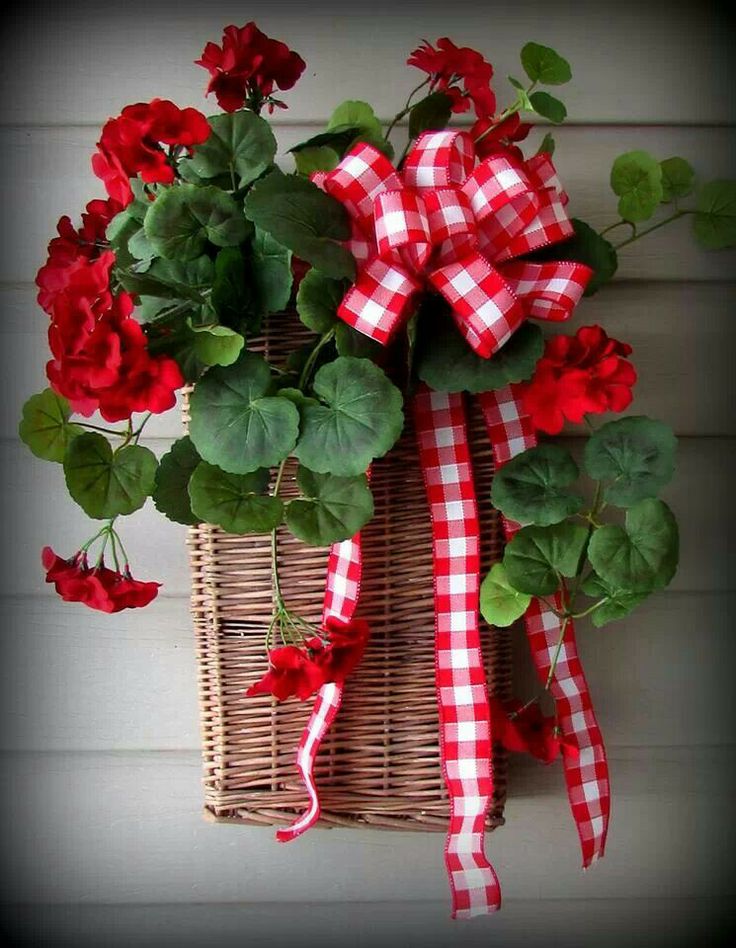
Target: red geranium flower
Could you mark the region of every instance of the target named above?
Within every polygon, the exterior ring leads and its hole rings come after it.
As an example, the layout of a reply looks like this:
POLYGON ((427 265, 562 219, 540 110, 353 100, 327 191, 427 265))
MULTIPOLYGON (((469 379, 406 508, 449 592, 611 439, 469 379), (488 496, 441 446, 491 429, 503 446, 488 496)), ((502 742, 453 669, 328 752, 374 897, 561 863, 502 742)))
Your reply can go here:
POLYGON ((68 559, 61 558, 49 547, 45 547, 42 553, 42 562, 46 571, 46 582, 54 584, 57 592, 66 602, 80 602, 91 608, 108 613, 118 612, 126 608, 138 608, 147 606, 158 594, 159 583, 135 580, 127 569, 123 573, 107 568, 103 564, 98 567, 89 568, 85 554, 78 552, 68 559))
POLYGON ((527 753, 547 764, 555 760, 561 752, 564 756, 579 754, 575 744, 563 738, 557 727, 555 718, 543 716, 540 704, 535 702, 526 706, 515 700, 503 702, 493 696, 490 700, 493 739, 499 741, 508 751, 527 753))
POLYGON ((472 104, 479 119, 494 116, 496 105, 495 96, 490 86, 493 75, 493 68, 480 53, 470 48, 456 46, 447 36, 437 40, 437 49, 426 41, 411 53, 407 63, 427 73, 430 77, 430 90, 445 92, 452 100, 452 112, 466 112, 472 104))
POLYGON ((245 695, 250 696, 262 694, 271 694, 282 702, 293 695, 302 700, 306 700, 321 687, 325 680, 323 672, 306 650, 293 645, 288 645, 269 650, 269 669, 263 677, 248 689, 245 695))
POLYGON ((315 661, 324 672, 324 680, 342 682, 349 676, 362 659, 369 637, 369 627, 367 621, 360 619, 353 619, 346 622, 334 617, 328 617, 324 624, 324 640, 316 639, 315 661))
POLYGON ((496 154, 505 154, 519 161, 524 161, 522 150, 514 144, 526 139, 532 129, 530 124, 522 123, 518 112, 514 113, 494 127, 494 118, 490 116, 479 118, 469 132, 475 143, 476 152, 481 159, 496 154))
POLYGON ((168 100, 155 99, 148 103, 139 103, 125 107, 120 116, 111 119, 104 125, 97 152, 92 159, 93 171, 105 184, 109 196, 126 207, 134 198, 128 180, 138 174, 145 183, 173 183, 175 176, 174 167, 161 145, 178 146, 189 149, 206 140, 210 133, 210 128, 204 115, 192 108, 180 109, 168 100))
POLYGON ((559 335, 548 340, 543 357, 538 361, 533 378, 522 386, 522 398, 525 409, 538 429, 554 435, 560 432, 566 420, 579 424, 587 413, 598 414, 608 411, 624 411, 634 398, 631 389, 637 378, 636 371, 628 360, 632 346, 609 337, 600 326, 583 327, 573 336, 559 335))
POLYGON ((218 103, 224 111, 233 112, 247 105, 258 113, 264 102, 268 103, 269 111, 273 111, 274 107, 287 108, 284 103, 272 98, 275 85, 282 90, 290 89, 295 85, 306 67, 302 58, 282 42, 272 39, 258 29, 253 21, 240 28, 230 25, 224 29, 221 47, 212 42, 207 43, 200 59, 195 62, 209 71, 211 77, 206 94, 215 93, 218 103))

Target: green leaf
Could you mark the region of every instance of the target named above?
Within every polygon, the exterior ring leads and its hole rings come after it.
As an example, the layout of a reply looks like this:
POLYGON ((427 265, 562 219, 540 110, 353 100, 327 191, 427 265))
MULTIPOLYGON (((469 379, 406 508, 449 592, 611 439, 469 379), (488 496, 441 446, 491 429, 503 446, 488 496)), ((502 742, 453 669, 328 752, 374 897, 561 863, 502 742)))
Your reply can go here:
POLYGON ((645 499, 629 509, 626 514, 625 527, 606 525, 595 530, 589 545, 588 554, 591 564, 603 582, 614 588, 630 593, 647 593, 664 587, 670 582, 676 571, 679 545, 677 524, 669 507, 661 500, 645 499))
POLYGON ((452 101, 450 97, 441 91, 432 93, 418 102, 411 109, 409 115, 409 137, 413 139, 423 132, 429 130, 437 130, 444 129, 449 122, 452 112, 452 101))
POLYGON ((660 162, 662 172, 663 202, 670 202, 675 198, 688 196, 692 192, 695 173, 693 168, 685 159, 678 157, 671 157, 660 162))
POLYGON ((567 115, 567 111, 563 102, 542 90, 531 94, 529 98, 533 109, 536 113, 548 119, 556 124, 561 124, 565 119, 567 115))
POLYGON ((609 622, 625 617, 648 596, 648 593, 631 593, 617 589, 602 581, 600 577, 593 573, 585 581, 582 586, 583 592, 592 598, 606 600, 603 604, 598 606, 590 615, 591 623, 597 627, 601 627, 609 622))
POLYGON ((119 449, 114 453, 106 438, 96 433, 85 433, 75 438, 69 443, 64 460, 64 469, 67 487, 71 496, 92 519, 109 519, 119 515, 129 515, 144 505, 147 497, 153 492, 157 462, 152 452, 143 446, 131 445, 119 449))
POLYGON ((698 243, 706 249, 717 250, 736 246, 736 181, 720 180, 705 184, 698 193, 696 211, 693 220, 693 232, 698 243))
POLYGON ((116 269, 116 275, 123 288, 132 293, 170 299, 191 300, 201 304, 203 291, 211 288, 214 278, 214 263, 206 254, 189 261, 177 261, 160 258, 155 259, 145 273, 126 273, 116 269))
POLYGON ((517 93, 517 99, 520 110, 533 111, 533 107, 528 93, 522 82, 509 75, 508 80, 517 93))
POLYGON ((520 592, 513 588, 509 582, 503 563, 495 563, 482 583, 480 589, 480 611, 486 621, 491 625, 504 628, 509 626, 525 613, 531 601, 531 596, 520 592))
POLYGON ((345 277, 352 279, 355 272, 355 263, 350 253, 336 241, 346 241, 350 236, 350 222, 342 204, 322 191, 311 182, 301 177, 287 176, 278 171, 274 171, 255 184, 244 201, 246 217, 284 246, 328 275, 337 279, 345 277))
POLYGON ((201 460, 188 435, 176 441, 170 450, 161 458, 155 477, 155 487, 153 493, 153 502, 157 509, 171 521, 187 525, 196 525, 202 521, 192 512, 188 491, 188 487, 191 476, 201 460))
POLYGON ((200 178, 211 179, 224 174, 235 177, 237 187, 244 187, 259 178, 273 163, 277 149, 277 143, 268 122, 251 111, 243 110, 234 112, 215 115, 207 118, 212 131, 208 139, 194 149, 193 157, 181 163, 188 164, 200 178))
POLYGON ((339 319, 335 325, 335 345, 339 356, 351 356, 357 358, 364 358, 377 361, 379 354, 384 350, 382 345, 339 319))
POLYGON ((267 232, 257 227, 251 246, 252 256, 252 278, 263 313, 282 312, 287 306, 291 297, 293 279, 291 267, 292 254, 290 250, 283 246, 267 232))
POLYGON ((571 69, 569 63, 553 49, 536 43, 530 42, 523 47, 521 53, 521 63, 527 75, 532 81, 547 85, 560 85, 569 82, 572 77, 571 69))
POLYGON ((509 581, 513 587, 521 592, 533 595, 549 595, 555 592, 560 584, 559 576, 572 577, 576 575, 588 538, 588 527, 567 521, 549 526, 527 526, 518 531, 506 548, 503 561, 509 581))
POLYGON ((197 358, 206 365, 228 366, 236 362, 245 343, 244 336, 222 325, 213 325, 209 326, 190 326, 195 335, 194 344, 194 351, 197 358))
POLYGON ((571 493, 567 488, 578 478, 579 469, 568 451, 558 445, 544 444, 524 451, 508 462, 494 476, 492 490, 493 504, 508 518, 523 524, 535 524, 544 526, 557 523, 580 510, 583 500, 579 495, 571 493))
POLYGON ((340 156, 334 148, 325 145, 321 146, 307 147, 293 152, 296 169, 301 175, 308 176, 317 171, 331 171, 337 166, 340 160, 340 156))
POLYGON ((291 453, 296 443, 299 427, 299 411, 288 399, 274 395, 270 367, 259 355, 245 351, 232 366, 211 369, 195 388, 190 401, 191 418, 190 429, 191 439, 202 458, 230 473, 248 473, 277 464, 291 453))
POLYGON ((330 330, 337 321, 337 310, 344 296, 344 286, 342 281, 332 279, 315 269, 310 269, 301 281, 296 298, 296 306, 299 317, 303 324, 313 331, 322 334, 330 330))
POLYGON ((374 509, 373 499, 365 474, 352 477, 340 477, 328 474, 314 472, 301 465, 297 471, 297 483, 302 496, 288 503, 286 514, 286 523, 291 532, 298 538, 311 545, 323 546, 352 537, 372 518, 374 509))
POLYGON ((575 234, 571 239, 561 244, 555 245, 556 259, 570 260, 585 264, 594 270, 594 274, 585 291, 586 296, 592 295, 603 285, 612 279, 618 268, 618 255, 612 244, 587 224, 577 219, 572 219, 575 234))
POLYGON ((215 261, 215 272, 210 300, 213 309, 219 321, 232 329, 246 329, 250 332, 257 332, 260 328, 260 317, 254 312, 257 308, 253 296, 251 284, 246 275, 246 262, 239 247, 228 247, 219 252, 215 261))
POLYGON ((620 155, 615 161, 612 168, 610 180, 612 189, 619 197, 618 210, 623 219, 632 222, 641 222, 649 219, 663 198, 662 168, 658 161, 645 151, 636 150, 620 155))
POLYGON ((544 352, 544 342, 540 328, 529 321, 524 322, 507 343, 489 359, 483 358, 474 353, 455 325, 448 313, 443 309, 442 313, 426 310, 419 318, 415 361, 418 377, 436 391, 479 393, 499 388, 531 377, 537 362, 544 352))
POLYGON ((294 453, 305 466, 318 473, 329 473, 341 476, 354 476, 365 472, 372 460, 386 454, 397 440, 403 428, 402 395, 382 370, 368 360, 349 357, 340 357, 321 368, 314 377, 313 390, 321 404, 307 405, 301 411, 302 420, 301 435, 294 453))
POLYGON ((611 481, 604 493, 605 502, 628 508, 644 498, 654 497, 662 487, 670 481, 674 473, 677 440, 669 426, 642 416, 632 416, 610 422, 598 429, 590 438, 585 446, 584 461, 586 471, 594 480, 611 481))
POLYGON ((358 100, 346 100, 336 107, 327 124, 327 130, 333 130, 342 126, 353 126, 358 128, 360 132, 373 138, 382 138, 382 123, 376 116, 372 107, 368 103, 358 100))
POLYGON ((269 482, 269 470, 259 470, 246 474, 234 474, 225 472, 218 467, 202 461, 193 472, 189 485, 189 495, 193 512, 204 522, 216 525, 228 533, 237 534, 268 533, 279 525, 283 518, 283 503, 279 498, 264 494, 269 482))
POLYGON ((537 154, 547 154, 553 157, 555 150, 555 141, 551 133, 547 132, 544 136, 536 153, 537 154))
POLYGON ((22 419, 19 425, 19 436, 35 456, 45 460, 62 463, 68 445, 72 439, 83 433, 84 429, 80 426, 68 423, 71 413, 68 401, 48 388, 29 398, 23 406, 22 419))
POLYGON ((205 252, 208 242, 219 247, 236 246, 243 242, 247 235, 247 225, 237 204, 230 195, 213 186, 201 187, 190 184, 181 184, 163 192, 149 208, 145 221, 145 232, 157 254, 165 258, 183 261, 193 260, 205 252))
POLYGON ((365 142, 371 144, 389 157, 393 157, 393 148, 383 135, 382 124, 369 104, 361 101, 349 100, 337 107, 329 121, 326 130, 292 147, 289 151, 294 155, 298 170, 304 174, 308 170, 322 170, 311 165, 318 164, 328 171, 337 163, 329 165, 332 159, 331 152, 339 159, 358 142, 365 142))

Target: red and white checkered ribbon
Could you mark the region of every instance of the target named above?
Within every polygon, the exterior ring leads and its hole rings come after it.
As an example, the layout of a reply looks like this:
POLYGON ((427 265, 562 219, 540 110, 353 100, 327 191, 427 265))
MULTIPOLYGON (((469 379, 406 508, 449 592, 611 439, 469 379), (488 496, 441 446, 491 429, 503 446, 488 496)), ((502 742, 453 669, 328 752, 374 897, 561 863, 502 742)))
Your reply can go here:
MULTIPOLYGON (((309 807, 290 826, 277 831, 277 839, 282 842, 291 841, 309 829, 318 821, 320 814, 320 801, 314 777, 314 764, 321 742, 331 726, 339 710, 343 695, 343 683, 331 682, 322 686, 316 697, 309 720, 302 734, 297 752, 297 765, 308 793, 309 807)), ((362 570, 362 555, 360 534, 351 539, 333 544, 329 553, 325 594, 323 606, 323 624, 329 616, 347 622, 353 617, 358 601, 362 570)))
POLYGON ((463 130, 428 131, 418 138, 399 173, 384 154, 365 142, 355 146, 332 172, 315 174, 312 180, 343 204, 352 220, 352 238, 346 243, 359 265, 358 277, 340 305, 339 316, 359 331, 385 344, 410 315, 413 297, 428 284, 446 297, 460 331, 477 354, 487 358, 503 345, 526 317, 548 320, 565 320, 581 297, 591 272, 582 264, 565 262, 535 263, 513 259, 571 236, 574 230, 564 207, 567 201, 548 155, 538 155, 523 164, 503 155, 490 156, 477 165, 472 139, 463 130))
POLYGON ((452 890, 452 917, 470 917, 499 909, 501 898, 497 877, 484 852, 484 821, 493 796, 491 725, 485 673, 481 652, 478 619, 480 551, 479 525, 462 395, 433 392, 423 386, 415 396, 414 413, 419 452, 432 521, 435 594, 436 683, 439 711, 441 765, 450 800, 450 821, 444 856, 452 890))
MULTIPOLYGON (((569 800, 581 843, 583 866, 587 867, 604 854, 610 811, 610 790, 607 761, 602 736, 596 720, 589 691, 577 650, 573 623, 569 622, 561 648, 550 690, 556 702, 559 727, 566 742, 577 749, 578 753, 562 755, 569 800)), ((537 445, 536 433, 530 419, 522 409, 517 387, 512 385, 479 396, 497 469, 519 453, 537 445)), ((561 633, 561 621, 550 608, 538 599, 533 599, 524 618, 530 650, 540 680, 546 683, 561 633)), ((507 541, 519 528, 519 524, 504 519, 507 541)))

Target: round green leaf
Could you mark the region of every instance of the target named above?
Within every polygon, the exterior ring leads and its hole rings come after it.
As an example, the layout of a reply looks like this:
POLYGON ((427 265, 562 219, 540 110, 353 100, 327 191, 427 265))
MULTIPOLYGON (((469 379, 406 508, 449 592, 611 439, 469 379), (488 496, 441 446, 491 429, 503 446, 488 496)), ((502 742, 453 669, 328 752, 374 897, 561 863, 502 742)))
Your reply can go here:
POLYGON ((338 320, 337 311, 344 295, 344 286, 342 281, 334 280, 315 269, 310 269, 302 279, 296 297, 296 306, 301 322, 314 332, 322 334, 330 330, 338 320))
POLYGON ((383 345, 339 319, 335 325, 335 346, 340 356, 350 356, 378 361, 379 354, 383 351, 383 345))
POLYGON ((331 130, 341 126, 356 126, 363 132, 375 137, 381 137, 383 131, 381 122, 376 116, 372 107, 368 103, 358 100, 346 100, 336 107, 327 124, 327 129, 331 130))
POLYGON ((386 454, 397 440, 403 428, 402 396, 398 388, 392 384, 381 369, 368 360, 349 357, 339 357, 334 361, 320 368, 314 377, 313 390, 320 403, 306 405, 301 409, 302 423, 301 434, 295 453, 301 462, 312 471, 352 477, 365 472, 372 460, 386 454))
POLYGON ((351 254, 337 242, 349 239, 351 231, 347 213, 341 203, 319 189, 315 184, 302 177, 285 175, 279 171, 273 171, 254 185, 245 201, 245 216, 284 246, 328 275, 337 279, 354 277, 355 263, 351 254))
POLYGON ((677 525, 673 514, 664 502, 654 499, 645 499, 629 509, 626 514, 625 527, 606 525, 595 530, 589 545, 588 554, 591 564, 602 581, 613 588, 630 593, 646 593, 665 587, 674 576, 677 566, 679 542, 677 525))
POLYGON ((268 533, 281 523, 283 516, 283 503, 279 498, 264 494, 269 482, 269 470, 259 470, 246 474, 233 474, 225 472, 218 467, 202 461, 193 472, 188 487, 192 510, 202 521, 216 525, 228 533, 237 534, 268 533))
POLYGON ((596 431, 587 442, 584 454, 585 469, 593 479, 612 482, 605 489, 604 498, 607 502, 624 507, 629 507, 645 498, 654 496, 673 476, 677 441, 669 426, 642 416, 635 416, 609 422, 596 431))
POLYGON ((291 453, 296 443, 299 427, 299 411, 289 400, 270 394, 273 390, 270 367, 259 355, 245 351, 233 366, 211 369, 196 386, 190 401, 191 418, 190 437, 202 459, 231 473, 248 473, 277 464, 291 453))
POLYGON ((237 246, 246 239, 248 227, 238 206, 230 195, 213 186, 201 187, 190 184, 180 184, 161 193, 151 205, 146 215, 144 226, 146 235, 157 254, 166 258, 182 261, 194 260, 205 252, 208 242, 220 247, 237 246))
POLYGON ((575 576, 588 539, 588 528, 580 523, 564 522, 545 527, 527 526, 518 531, 505 549, 503 562, 508 580, 514 589, 533 595, 548 595, 554 593, 560 584, 559 575, 570 577, 575 576))
POLYGON ((238 187, 243 187, 260 177, 273 163, 277 149, 277 143, 268 122, 248 109, 235 112, 215 115, 207 119, 212 130, 208 139, 194 149, 193 157, 186 162, 200 178, 210 179, 226 174, 235 176, 238 187))
POLYGON ((409 137, 413 139, 424 131, 444 129, 448 124, 452 114, 452 99, 445 93, 437 90, 415 104, 411 109, 409 115, 409 137))
POLYGON ((237 360, 245 342, 243 336, 225 326, 218 325, 210 326, 191 326, 192 330, 195 334, 194 343, 194 351, 196 358, 207 365, 230 366, 237 360))
POLYGON ((317 171, 332 171, 340 161, 340 156, 335 149, 326 145, 305 147, 293 152, 296 169, 300 174, 308 176, 317 171))
POLYGON ((293 279, 291 267, 292 252, 274 239, 271 235, 257 227, 251 245, 251 275, 262 313, 274 313, 283 311, 287 306, 291 297, 293 279))
POLYGON ((693 219, 693 230, 695 238, 704 248, 714 250, 736 246, 736 181, 721 180, 705 184, 698 194, 696 212, 693 219))
POLYGON ((580 496, 571 493, 566 489, 578 478, 579 470, 570 453, 558 445, 544 444, 524 451, 506 464, 495 474, 492 489, 493 504, 508 518, 523 524, 536 524, 542 526, 558 523, 579 510, 584 502, 580 496))
POLYGON ((583 593, 592 598, 605 601, 590 614, 590 618, 594 626, 601 627, 610 622, 624 617, 628 614, 647 597, 648 593, 630 593, 617 589, 602 581, 600 577, 593 573, 585 580, 582 586, 583 593))
POLYGON ((352 477, 340 477, 330 474, 316 473, 300 465, 297 471, 297 483, 302 496, 288 503, 286 514, 286 523, 291 532, 298 538, 311 545, 323 546, 352 537, 372 518, 374 509, 373 499, 365 474, 352 477))
POLYGON ((520 592, 513 588, 509 582, 503 563, 495 563, 483 581, 480 588, 480 611, 486 621, 491 625, 498 627, 508 627, 525 613, 531 601, 531 596, 520 592))
POLYGON ((529 98, 531 106, 536 113, 548 119, 556 124, 561 124, 565 119, 567 115, 567 110, 563 102, 551 95, 543 91, 539 91, 531 94, 529 98))
POLYGON ((612 168, 610 180, 612 189, 619 197, 618 210, 624 221, 639 222, 649 219, 663 198, 662 169, 658 161, 645 151, 637 150, 620 155, 615 161, 612 168))
POLYGON ((19 436, 35 456, 45 460, 61 463, 64 459, 66 449, 71 440, 85 432, 82 427, 68 423, 71 413, 68 401, 48 388, 32 397, 23 405, 22 419, 19 425, 19 436))
POLYGON ((691 165, 684 159, 679 157, 672 157, 664 160, 660 163, 662 171, 663 202, 670 202, 675 198, 688 196, 692 191, 695 172, 691 165))
POLYGON ((572 75, 569 63, 555 51, 548 47, 535 43, 530 42, 523 47, 521 53, 521 63, 527 75, 532 81, 547 85, 557 85, 564 84, 570 81, 572 75))
POLYGON ((191 509, 188 487, 191 476, 200 462, 200 458, 189 437, 183 437, 175 442, 171 449, 161 458, 155 477, 155 487, 153 493, 153 501, 157 509, 170 520, 187 525, 195 525, 201 522, 191 509))
POLYGON ((436 391, 481 393, 529 378, 544 350, 544 341, 540 328, 529 321, 524 322, 501 349, 489 358, 482 358, 474 353, 449 316, 437 313, 419 319, 416 356, 416 370, 419 377, 436 391))
POLYGON ((121 448, 114 453, 107 440, 98 433, 85 433, 75 438, 69 443, 64 460, 64 468, 67 487, 71 496, 92 519, 109 519, 119 515, 129 515, 141 507, 154 488, 157 461, 153 453, 145 447, 133 445, 121 448))

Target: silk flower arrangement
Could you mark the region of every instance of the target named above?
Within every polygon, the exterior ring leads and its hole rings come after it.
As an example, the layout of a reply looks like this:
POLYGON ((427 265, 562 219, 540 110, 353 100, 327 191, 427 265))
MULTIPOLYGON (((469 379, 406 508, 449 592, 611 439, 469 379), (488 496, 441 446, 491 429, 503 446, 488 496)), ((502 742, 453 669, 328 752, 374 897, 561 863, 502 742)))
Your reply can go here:
POLYGON ((512 102, 499 110, 492 87, 493 69, 480 53, 443 39, 418 47, 407 61, 423 78, 387 127, 364 101, 338 105, 324 131, 291 149, 294 172, 276 167, 276 137, 262 112, 287 107, 276 95, 293 87, 306 67, 301 57, 251 24, 226 27, 221 44, 208 43, 200 60, 222 112, 209 117, 162 99, 130 105, 105 124, 91 166, 108 194, 88 204, 78 228, 64 216, 37 278, 39 304, 49 317, 48 387, 25 404, 19 434, 36 456, 62 465, 70 497, 101 527, 69 557, 44 549, 45 576, 63 599, 108 612, 147 606, 160 584, 135 579, 117 525, 151 499, 161 514, 181 524, 211 523, 230 533, 271 533, 274 611, 264 648, 265 673, 249 693, 315 701, 297 756, 311 806, 279 839, 294 839, 319 819, 319 797, 312 771, 319 745, 339 708, 346 678, 356 671, 369 639, 369 623, 356 616, 361 574, 361 530, 373 515, 370 465, 390 451, 412 414, 432 521, 436 620, 436 670, 443 772, 451 807, 446 859, 455 916, 484 913, 500 906, 499 882, 483 851, 483 826, 493 789, 491 741, 563 765, 585 866, 604 853, 610 801, 605 751, 575 646, 574 621, 588 615, 596 627, 623 617, 673 578, 679 557, 676 519, 658 494, 674 474, 675 438, 666 425, 639 415, 595 424, 596 416, 628 409, 636 379, 629 346, 596 326, 544 337, 538 323, 566 322, 577 305, 615 275, 618 250, 687 215, 699 244, 713 250, 735 245, 735 182, 697 183, 689 162, 632 151, 617 157, 610 175, 620 217, 601 233, 568 214, 568 198, 553 166, 554 140, 548 132, 535 155, 523 155, 530 113, 561 124, 565 105, 546 90, 571 80, 570 64, 550 48, 529 42, 520 53, 526 82, 511 78, 512 102), (541 689, 527 700, 488 700, 479 646, 478 607, 490 626, 505 627, 523 618, 541 689), (471 396, 480 404, 494 455, 493 505, 502 513, 507 540, 504 556, 479 583, 478 524, 464 409, 471 396), (285 528, 304 543, 330 547, 324 623, 315 626, 290 609, 279 578, 275 533, 285 528), (140 441, 150 416, 171 410, 182 387, 192 385, 190 430, 159 460, 140 441), (258 336, 293 306, 313 340, 273 366, 259 353, 258 336), (581 464, 555 440, 537 441, 538 432, 557 436, 568 422, 588 429, 581 464), (282 496, 289 458, 296 458, 296 496, 282 496), (408 118, 408 141, 398 155, 388 137, 408 118), (539 700, 548 692, 556 711, 545 717, 539 700), (451 128, 452 118, 468 113, 473 120, 451 128))

